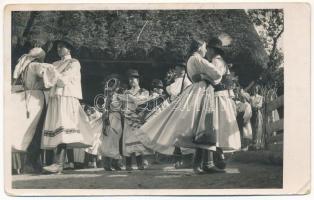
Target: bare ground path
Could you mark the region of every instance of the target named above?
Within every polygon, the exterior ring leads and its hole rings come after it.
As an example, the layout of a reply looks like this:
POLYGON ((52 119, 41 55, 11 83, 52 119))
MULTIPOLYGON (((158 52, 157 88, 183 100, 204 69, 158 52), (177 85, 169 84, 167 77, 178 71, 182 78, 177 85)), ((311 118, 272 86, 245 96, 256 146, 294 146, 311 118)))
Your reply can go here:
POLYGON ((282 166, 270 165, 259 163, 246 163, 234 161, 229 161, 227 166, 226 173, 195 175, 191 169, 176 169, 170 164, 160 164, 152 165, 143 171, 134 170, 131 172, 121 171, 105 172, 102 168, 94 169, 68 170, 63 174, 59 175, 35 175, 27 174, 25 175, 13 176, 12 188, 23 189, 21 188, 30 189, 218 189, 222 188, 226 189, 237 188, 282 188, 282 166))

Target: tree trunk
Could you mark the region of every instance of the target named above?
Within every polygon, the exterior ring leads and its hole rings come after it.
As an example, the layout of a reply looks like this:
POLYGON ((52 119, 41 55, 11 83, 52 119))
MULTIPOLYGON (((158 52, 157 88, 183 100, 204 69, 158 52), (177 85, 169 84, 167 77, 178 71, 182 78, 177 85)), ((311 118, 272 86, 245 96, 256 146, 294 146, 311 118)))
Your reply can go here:
POLYGON ((36 11, 32 11, 30 15, 30 17, 25 28, 23 33, 23 37, 27 37, 29 35, 31 28, 33 25, 35 18, 39 13, 36 11))
MULTIPOLYGON (((278 40, 283 32, 284 30, 284 28, 283 28, 278 35, 274 38, 274 42, 271 53, 270 54, 269 58, 270 62, 272 61, 275 55, 275 52, 277 48, 277 44, 278 40)), ((271 65, 270 67, 272 67, 271 65)))

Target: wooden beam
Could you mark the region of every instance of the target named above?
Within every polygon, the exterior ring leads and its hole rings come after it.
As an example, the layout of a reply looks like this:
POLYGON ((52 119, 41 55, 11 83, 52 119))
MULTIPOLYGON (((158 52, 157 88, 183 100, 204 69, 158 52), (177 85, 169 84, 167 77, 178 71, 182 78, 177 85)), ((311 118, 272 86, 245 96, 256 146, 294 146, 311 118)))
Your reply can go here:
POLYGON ((284 105, 284 97, 283 95, 270 102, 266 104, 266 112, 269 113, 274 110, 284 105))

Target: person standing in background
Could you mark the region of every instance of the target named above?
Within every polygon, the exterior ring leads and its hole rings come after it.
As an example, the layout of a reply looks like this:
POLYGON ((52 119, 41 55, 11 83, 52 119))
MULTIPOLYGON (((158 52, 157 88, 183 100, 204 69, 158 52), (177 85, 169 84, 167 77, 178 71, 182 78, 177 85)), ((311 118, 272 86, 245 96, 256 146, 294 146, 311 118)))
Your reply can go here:
POLYGON ((170 100, 173 101, 176 97, 182 93, 182 91, 190 85, 192 84, 192 83, 187 75, 185 68, 186 68, 186 64, 183 62, 179 62, 181 63, 176 64, 174 69, 175 73, 175 75, 174 79, 172 83, 166 87, 166 91, 169 95, 170 96, 170 100))
POLYGON ((242 90, 238 92, 240 93, 238 95, 238 100, 236 101, 237 113, 237 120, 239 128, 241 135, 241 149, 245 151, 248 150, 248 146, 249 146, 252 140, 252 129, 250 119, 251 121, 252 113, 252 109, 250 103, 250 95, 242 90))
MULTIPOLYGON (((172 83, 166 87, 166 90, 170 97, 170 102, 174 100, 176 97, 182 93, 184 89, 191 85, 192 83, 187 75, 186 70, 186 64, 183 62, 179 62, 181 63, 176 64, 174 70, 175 68, 175 77, 173 83, 172 83)), ((181 148, 176 146, 174 152, 173 151, 174 159, 174 164, 175 168, 182 168, 187 167, 185 166, 189 164, 184 163, 184 161, 181 148)))
POLYGON ((263 140, 264 142, 262 126, 263 126, 263 117, 261 111, 264 101, 264 97, 260 95, 261 91, 261 86, 259 85, 255 85, 255 86, 253 89, 253 95, 251 96, 252 116, 251 122, 252 124, 253 142, 253 146, 250 148, 253 148, 253 150, 257 150, 262 148, 263 146, 263 140))
MULTIPOLYGON (((164 86, 162 81, 158 79, 153 79, 151 85, 152 89, 150 92, 150 98, 153 99, 154 103, 153 108, 148 110, 150 110, 150 113, 149 114, 145 116, 145 121, 146 121, 151 117, 157 114, 169 105, 168 99, 166 99, 166 95, 164 90, 164 86)), ((156 164, 160 163, 159 158, 159 154, 158 152, 154 152, 154 159, 153 163, 156 164)))

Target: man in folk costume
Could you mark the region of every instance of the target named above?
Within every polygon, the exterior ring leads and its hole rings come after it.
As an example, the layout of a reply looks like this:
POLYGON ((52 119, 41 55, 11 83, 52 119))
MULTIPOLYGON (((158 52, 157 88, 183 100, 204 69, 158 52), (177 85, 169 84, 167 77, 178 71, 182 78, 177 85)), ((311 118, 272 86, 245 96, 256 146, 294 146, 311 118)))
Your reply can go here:
POLYGON ((54 164, 44 167, 44 170, 53 173, 62 173, 65 157, 66 149, 77 148, 85 148, 91 146, 92 142, 92 137, 88 134, 90 129, 88 119, 78 100, 82 98, 80 64, 78 60, 71 57, 71 51, 74 49, 70 39, 66 38, 62 40, 56 41, 58 54, 62 59, 53 63, 56 69, 55 84, 50 90, 47 114, 43 132, 42 143, 42 149, 56 149, 54 164))
MULTIPOLYGON (((214 155, 217 158, 213 159, 216 161, 215 165, 219 168, 225 168, 226 164, 224 161, 223 151, 238 151, 241 147, 240 133, 237 122, 236 117, 236 112, 234 108, 234 102, 232 98, 234 96, 233 89, 234 82, 227 64, 224 60, 225 53, 223 49, 222 41, 216 37, 209 40, 208 45, 208 53, 207 55, 210 62, 215 65, 216 69, 222 72, 222 78, 220 83, 214 85, 215 97, 215 108, 213 121, 214 127, 217 137, 217 144, 216 142, 217 149, 214 155)), ((208 165, 205 161, 205 166, 208 165)))
POLYGON ((139 170, 144 170, 144 165, 143 154, 150 153, 146 147, 142 144, 136 134, 137 130, 142 124, 142 120, 140 115, 136 112, 137 106, 141 104, 149 99, 149 92, 139 86, 139 75, 138 71, 134 69, 127 70, 127 76, 129 81, 129 85, 130 89, 126 91, 123 95, 118 95, 118 99, 123 102, 123 117, 124 121, 123 125, 122 146, 122 152, 126 159, 126 170, 131 172, 132 168, 132 156, 134 155, 136 159, 137 166, 139 170))
MULTIPOLYGON (((43 63, 45 56, 45 51, 41 48, 32 48, 28 54, 25 54, 19 59, 14 71, 13 78, 14 82, 12 87, 13 91, 11 95, 10 104, 11 102, 17 112, 11 112, 9 118, 13 120, 18 120, 18 127, 13 123, 14 127, 12 127, 11 135, 14 140, 12 142, 12 152, 15 153, 28 152, 28 157, 35 171, 40 173, 41 167, 37 162, 41 152, 40 145, 41 137, 46 111, 46 106, 44 90, 50 86, 45 83, 45 75, 48 71, 47 68, 52 68, 54 67, 50 64, 43 63), (19 81, 22 84, 16 85, 19 81)), ((16 162, 21 164, 22 164, 21 160, 16 162)), ((21 156, 19 153, 17 157, 21 156)), ((18 170, 20 167, 16 166, 18 170)))
MULTIPOLYGON (((182 62, 175 65, 175 73, 176 75, 173 83, 172 83, 168 86, 166 88, 167 93, 170 95, 170 101, 173 101, 176 97, 182 93, 185 88, 192 84, 192 83, 187 75, 185 68, 186 68, 186 64, 182 62)), ((180 168, 184 167, 182 155, 182 149, 179 147, 175 147, 174 153, 173 153, 175 157, 175 168, 180 168)))

